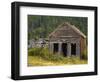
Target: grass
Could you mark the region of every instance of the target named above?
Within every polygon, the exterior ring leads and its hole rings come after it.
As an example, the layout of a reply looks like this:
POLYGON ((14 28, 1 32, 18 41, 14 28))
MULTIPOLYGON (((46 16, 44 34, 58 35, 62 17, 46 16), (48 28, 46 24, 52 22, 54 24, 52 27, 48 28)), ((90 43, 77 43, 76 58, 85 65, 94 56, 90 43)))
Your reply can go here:
POLYGON ((64 65, 69 64, 67 65, 80 64, 87 64, 87 60, 85 59, 81 59, 80 61, 80 58, 74 56, 72 57, 63 57, 63 55, 56 53, 54 54, 50 52, 47 48, 31 48, 33 49, 29 49, 28 52, 28 66, 51 66, 60 65, 64 65))

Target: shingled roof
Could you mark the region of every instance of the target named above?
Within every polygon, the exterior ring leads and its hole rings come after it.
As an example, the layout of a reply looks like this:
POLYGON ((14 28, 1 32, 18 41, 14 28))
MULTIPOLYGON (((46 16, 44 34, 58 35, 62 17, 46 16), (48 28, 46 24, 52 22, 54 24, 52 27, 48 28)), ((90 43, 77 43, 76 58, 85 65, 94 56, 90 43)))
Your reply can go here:
MULTIPOLYGON (((74 25, 72 25, 70 23, 67 22, 64 22, 63 24, 60 25, 49 35, 49 38, 50 36, 56 36, 57 31, 60 30, 60 33, 62 29, 62 33, 64 33, 65 30, 66 30, 66 27, 70 28, 74 31, 79 35, 82 36, 83 38, 86 38, 86 36, 77 28, 74 25)), ((68 34, 67 32, 66 34, 68 34)), ((58 33, 59 34, 59 33, 58 33)), ((60 34, 61 34, 61 33, 60 34)))

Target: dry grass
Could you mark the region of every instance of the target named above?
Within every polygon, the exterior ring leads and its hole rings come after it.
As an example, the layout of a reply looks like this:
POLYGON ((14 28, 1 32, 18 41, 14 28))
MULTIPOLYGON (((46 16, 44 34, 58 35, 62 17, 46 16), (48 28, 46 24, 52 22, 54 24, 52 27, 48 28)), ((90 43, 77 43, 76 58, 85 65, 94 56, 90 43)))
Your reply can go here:
POLYGON ((75 64, 73 65, 78 64, 87 64, 87 59, 83 59, 79 60, 81 59, 75 56, 71 57, 63 57, 63 55, 61 54, 55 53, 55 54, 50 52, 47 48, 31 48, 33 49, 29 49, 28 52, 28 66, 49 66, 62 65, 71 64, 69 65, 75 64))
POLYGON ((75 64, 73 65, 80 64, 87 64, 87 60, 81 60, 77 58, 64 58, 63 60, 55 61, 45 60, 44 58, 37 56, 28 56, 28 66, 49 66, 62 65, 67 65, 65 64, 70 65, 68 64, 72 65, 75 64))

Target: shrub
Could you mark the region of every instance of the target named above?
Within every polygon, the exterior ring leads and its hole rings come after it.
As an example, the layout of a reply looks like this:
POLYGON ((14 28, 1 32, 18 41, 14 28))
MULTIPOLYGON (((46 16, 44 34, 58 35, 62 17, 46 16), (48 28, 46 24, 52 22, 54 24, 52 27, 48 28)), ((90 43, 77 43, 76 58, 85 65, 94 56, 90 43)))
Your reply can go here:
POLYGON ((43 57, 48 56, 48 58, 51 54, 49 50, 47 49, 49 48, 40 48, 36 47, 28 50, 28 55, 35 56, 39 56, 43 57))
POLYGON ((48 60, 53 61, 59 61, 63 60, 64 57, 60 54, 56 53, 55 54, 51 53, 48 59, 48 60))
POLYGON ((50 52, 48 48, 33 48, 28 50, 28 55, 33 56, 38 56, 44 58, 46 60, 54 61, 58 61, 63 60, 64 57, 60 54, 56 53, 55 54, 51 52, 50 52))
MULTIPOLYGON (((28 55, 33 56, 38 56, 36 57, 41 58, 48 61, 50 61, 54 62, 52 61, 57 62, 62 62, 64 65, 64 63, 71 64, 75 64, 80 63, 80 58, 78 57, 73 56, 69 57, 63 57, 63 55, 58 53, 54 53, 50 52, 48 48, 44 47, 46 48, 38 48, 36 47, 28 50, 28 55)), ((87 50, 84 50, 82 54, 82 59, 85 60, 87 59, 87 50)))
POLYGON ((28 50, 28 55, 35 56, 39 56, 42 49, 40 48, 33 48, 28 50))
POLYGON ((44 58, 49 58, 51 54, 49 50, 46 48, 42 48, 42 50, 40 52, 40 56, 44 58))

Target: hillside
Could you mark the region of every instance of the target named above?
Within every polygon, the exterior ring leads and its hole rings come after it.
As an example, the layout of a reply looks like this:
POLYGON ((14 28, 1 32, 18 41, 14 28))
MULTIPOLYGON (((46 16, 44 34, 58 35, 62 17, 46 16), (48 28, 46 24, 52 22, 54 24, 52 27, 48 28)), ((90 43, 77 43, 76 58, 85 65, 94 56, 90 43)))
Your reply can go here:
POLYGON ((57 16, 47 16, 33 15, 28 15, 28 40, 33 39, 33 38, 36 39, 41 38, 45 38, 53 31, 61 24, 65 22, 68 22, 72 24, 73 25, 74 25, 79 29, 86 35, 87 35, 87 18, 85 17, 71 17, 57 16))

